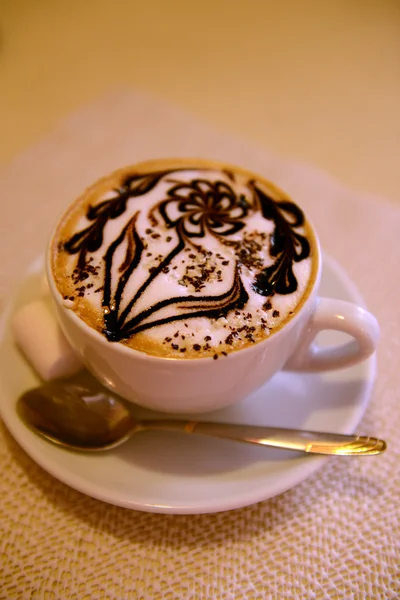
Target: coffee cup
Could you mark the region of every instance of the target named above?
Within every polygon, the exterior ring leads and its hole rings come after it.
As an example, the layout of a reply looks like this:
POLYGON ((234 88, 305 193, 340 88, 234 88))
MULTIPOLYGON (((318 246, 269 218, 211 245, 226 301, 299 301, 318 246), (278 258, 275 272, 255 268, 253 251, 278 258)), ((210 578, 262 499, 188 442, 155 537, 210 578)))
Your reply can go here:
POLYGON ((73 202, 59 220, 48 246, 46 266, 50 289, 62 331, 87 367, 103 385, 130 401, 157 411, 195 413, 222 408, 240 401, 282 369, 310 372, 344 368, 364 360, 376 350, 380 327, 373 315, 356 304, 318 296, 322 267, 322 255, 316 231, 301 209, 288 195, 262 176, 238 167, 214 161, 181 159, 163 159, 125 167, 98 181, 73 202), (313 342, 318 333, 326 329, 344 332, 351 336, 351 341, 335 347, 317 348, 313 342))

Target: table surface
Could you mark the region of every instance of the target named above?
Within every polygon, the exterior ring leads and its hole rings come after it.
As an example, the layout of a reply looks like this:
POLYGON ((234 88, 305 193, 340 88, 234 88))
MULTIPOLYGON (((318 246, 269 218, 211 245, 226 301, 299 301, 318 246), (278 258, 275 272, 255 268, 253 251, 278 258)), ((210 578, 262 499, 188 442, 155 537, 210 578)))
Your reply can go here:
POLYGON ((375 193, 400 200, 400 110, 400 3, 396 0, 336 0, 332 2, 286 0, 279 2, 256 0, 227 2, 220 0, 187 0, 106 1, 0 0, 0 161, 7 161, 51 129, 69 112, 115 86, 133 85, 170 101, 245 139, 258 143, 281 155, 306 161, 322 168, 353 188, 375 193))
POLYGON ((150 515, 112 506, 87 497, 55 480, 30 459, 0 423, 0 599, 108 599, 223 600, 280 598, 400 598, 400 493, 398 371, 400 324, 398 265, 399 199, 400 11, 398 1, 279 2, 161 1, 134 2, 0 0, 0 161, 3 210, 0 241, 0 303, 4 303, 32 258, 43 252, 43 241, 65 204, 98 175, 124 163, 160 153, 214 155, 268 173, 272 179, 297 198, 318 228, 324 249, 345 267, 381 323, 382 337, 378 354, 378 377, 361 429, 387 439, 388 451, 381 457, 331 460, 313 476, 286 493, 256 505, 213 515, 150 515), (279 155, 314 164, 343 182, 344 186, 307 164, 292 163, 279 155), (129 91, 132 85, 156 97, 129 91))

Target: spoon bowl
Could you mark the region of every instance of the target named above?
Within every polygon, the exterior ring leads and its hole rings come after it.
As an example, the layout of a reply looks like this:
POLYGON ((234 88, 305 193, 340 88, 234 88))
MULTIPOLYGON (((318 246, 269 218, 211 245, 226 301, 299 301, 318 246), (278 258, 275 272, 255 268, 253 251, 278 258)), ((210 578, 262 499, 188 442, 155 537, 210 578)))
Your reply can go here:
POLYGON ((119 445, 131 437, 137 427, 132 415, 123 401, 105 393, 100 389, 93 389, 79 384, 51 382, 37 388, 29 390, 20 397, 17 406, 18 414, 33 430, 52 442, 70 448, 91 451, 110 449, 119 445))
POLYGON ((386 448, 386 442, 374 437, 315 432, 273 427, 165 419, 136 420, 131 410, 123 400, 110 394, 99 387, 59 381, 48 383, 24 393, 18 400, 17 409, 19 416, 32 430, 51 442, 73 450, 95 452, 108 450, 119 446, 136 433, 147 430, 157 430, 183 432, 187 434, 198 434, 278 448, 315 454, 336 455, 372 455, 382 453, 386 448))

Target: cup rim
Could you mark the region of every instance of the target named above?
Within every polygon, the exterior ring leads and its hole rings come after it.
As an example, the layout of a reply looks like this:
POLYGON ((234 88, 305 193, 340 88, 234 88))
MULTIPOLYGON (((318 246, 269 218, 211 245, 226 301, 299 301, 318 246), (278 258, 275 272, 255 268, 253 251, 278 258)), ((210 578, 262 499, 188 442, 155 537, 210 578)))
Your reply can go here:
MULTIPOLYGON (((257 176, 284 197, 298 206, 288 194, 282 190, 275 184, 258 173, 224 162, 216 160, 194 159, 179 159, 167 158, 141 162, 117 169, 105 176, 100 178, 75 199, 62 213, 58 218, 50 234, 46 248, 45 259, 46 274, 52 298, 69 319, 87 335, 95 341, 101 344, 112 344, 113 350, 124 355, 133 355, 139 359, 183 364, 211 360, 216 363, 212 355, 188 358, 177 356, 157 356, 131 347, 120 342, 110 342, 98 331, 89 325, 72 310, 63 303, 62 296, 53 275, 52 264, 52 251, 55 237, 58 231, 60 223, 73 206, 78 204, 91 190, 103 182, 119 173, 143 167, 147 165, 180 166, 197 166, 201 165, 220 168, 231 168, 252 176, 257 176)), ((318 293, 322 271, 322 255, 320 243, 314 224, 305 212, 307 226, 312 238, 312 247, 315 252, 312 262, 311 278, 303 295, 295 308, 295 313, 284 319, 268 336, 253 345, 231 351, 227 356, 232 356, 245 353, 254 352, 261 346, 266 345, 269 340, 279 338, 300 319, 308 305, 318 293)))

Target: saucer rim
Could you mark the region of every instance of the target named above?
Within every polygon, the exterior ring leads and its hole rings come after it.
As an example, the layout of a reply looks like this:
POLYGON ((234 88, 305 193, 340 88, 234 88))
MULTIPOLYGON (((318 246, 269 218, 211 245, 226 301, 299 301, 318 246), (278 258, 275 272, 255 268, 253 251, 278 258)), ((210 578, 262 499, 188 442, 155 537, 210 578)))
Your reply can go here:
MULTIPOLYGON (((112 487, 105 487, 91 481, 63 466, 56 463, 51 455, 46 454, 46 447, 49 443, 42 440, 43 444, 37 447, 31 444, 29 434, 34 435, 18 418, 13 399, 0 404, 0 417, 11 435, 27 454, 43 469, 58 480, 83 494, 110 504, 139 511, 166 514, 206 514, 233 510, 261 502, 285 492, 308 478, 327 461, 329 457, 319 456, 304 456, 301 463, 293 473, 278 475, 268 489, 259 487, 235 495, 231 498, 211 500, 201 503, 176 503, 169 505, 158 503, 148 503, 115 495, 112 487), (23 432, 30 432, 26 437, 23 432)), ((364 362, 362 400, 353 410, 344 424, 341 433, 352 433, 362 418, 369 403, 376 374, 376 353, 364 362)), ((327 268, 333 271, 355 303, 365 307, 365 302, 356 285, 339 263, 324 253, 323 258, 322 271, 327 268)), ((10 319, 21 291, 19 285, 12 295, 0 319, 0 343, 4 343, 10 319)), ((20 282, 20 287, 29 274, 38 274, 43 267, 44 261, 42 256, 36 259, 25 272, 20 282)), ((0 386, 0 400, 5 391, 0 386)), ((60 448, 61 452, 70 452, 60 448)))

